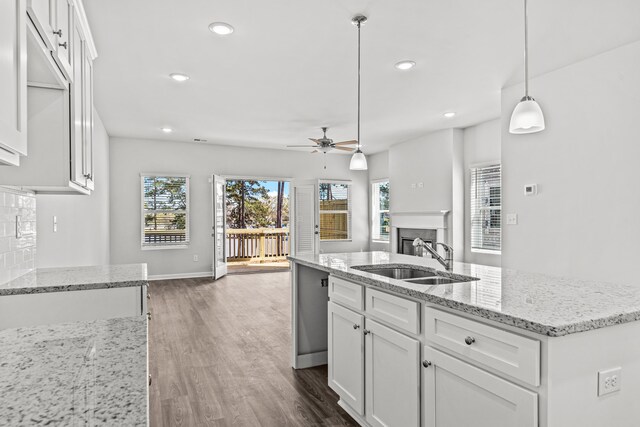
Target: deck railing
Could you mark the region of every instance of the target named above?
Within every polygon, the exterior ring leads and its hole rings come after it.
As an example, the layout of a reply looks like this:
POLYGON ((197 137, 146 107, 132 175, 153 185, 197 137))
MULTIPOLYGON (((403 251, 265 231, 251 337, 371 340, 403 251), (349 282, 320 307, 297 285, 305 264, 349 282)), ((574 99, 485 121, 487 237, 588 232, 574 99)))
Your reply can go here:
POLYGON ((272 228, 260 228, 258 229, 227 229, 227 260, 234 261, 256 259, 259 261, 270 261, 278 258, 283 259, 289 255, 290 242, 289 239, 289 228, 276 229, 272 228))

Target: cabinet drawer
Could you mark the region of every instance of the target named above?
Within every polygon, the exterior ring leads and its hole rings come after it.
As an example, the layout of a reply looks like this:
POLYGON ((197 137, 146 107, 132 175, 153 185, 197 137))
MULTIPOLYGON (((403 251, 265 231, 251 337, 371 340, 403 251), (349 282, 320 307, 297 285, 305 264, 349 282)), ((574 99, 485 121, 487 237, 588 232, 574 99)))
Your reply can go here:
POLYGON ((456 353, 534 386, 540 386, 540 341, 526 337, 429 307, 425 307, 425 317, 426 339, 456 353))
POLYGON ((329 297, 331 301, 338 302, 343 305, 359 310, 363 310, 363 286, 333 276, 329 276, 329 297))
POLYGON ((415 334, 420 333, 419 317, 420 303, 406 299, 379 291, 374 289, 368 288, 366 292, 366 313, 408 332, 415 334))

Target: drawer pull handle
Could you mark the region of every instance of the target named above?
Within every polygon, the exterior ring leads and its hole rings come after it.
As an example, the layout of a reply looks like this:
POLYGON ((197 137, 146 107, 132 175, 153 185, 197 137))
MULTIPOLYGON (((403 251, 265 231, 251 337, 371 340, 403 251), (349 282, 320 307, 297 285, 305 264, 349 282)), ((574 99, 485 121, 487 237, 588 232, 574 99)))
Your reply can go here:
POLYGON ((432 362, 425 360, 422 363, 423 367, 427 368, 431 366, 432 364, 432 362))
POLYGON ((360 325, 356 324, 354 324, 353 327, 354 331, 355 329, 359 329, 360 327, 360 325))
POLYGON ((468 336, 464 340, 467 345, 472 345, 476 341, 474 337, 468 336))
POLYGON ((365 329, 363 331, 364 335, 368 335, 370 332, 369 330, 365 329))
POLYGON ((151 386, 152 382, 152 378, 150 374, 148 380, 148 385, 151 386))

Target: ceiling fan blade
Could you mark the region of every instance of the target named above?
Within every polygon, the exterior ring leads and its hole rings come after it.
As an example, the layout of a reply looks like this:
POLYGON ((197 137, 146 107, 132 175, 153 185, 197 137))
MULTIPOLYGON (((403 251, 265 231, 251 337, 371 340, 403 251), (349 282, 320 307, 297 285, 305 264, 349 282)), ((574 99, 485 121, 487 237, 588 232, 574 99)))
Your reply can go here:
POLYGON ((285 147, 296 147, 313 148, 317 148, 317 146, 305 145, 288 145, 285 147))
POLYGON ((312 138, 307 138, 310 140, 314 142, 319 145, 321 145, 321 142, 319 140, 312 138))
POLYGON ((351 145, 356 144, 359 142, 356 140, 350 140, 348 141, 344 141, 335 143, 333 144, 337 146, 344 145, 351 145))
POLYGON ((338 150, 347 151, 351 152, 355 150, 354 148, 342 147, 334 147, 334 149, 338 150))

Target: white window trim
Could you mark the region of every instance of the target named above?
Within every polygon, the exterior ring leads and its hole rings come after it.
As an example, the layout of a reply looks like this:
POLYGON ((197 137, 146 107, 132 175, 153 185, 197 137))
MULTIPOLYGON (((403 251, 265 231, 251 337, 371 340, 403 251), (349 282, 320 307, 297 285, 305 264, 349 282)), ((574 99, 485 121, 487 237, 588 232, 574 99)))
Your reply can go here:
POLYGON ((371 242, 376 243, 390 244, 391 235, 388 239, 373 238, 375 228, 376 230, 378 226, 377 221, 377 217, 374 215, 376 212, 381 213, 387 212, 390 216, 390 205, 388 210, 381 210, 375 211, 374 202, 374 186, 381 183, 385 182, 389 183, 389 178, 381 178, 381 179, 370 180, 371 198, 370 210, 371 220, 371 242))
MULTIPOLYGON (((475 248, 471 246, 471 236, 473 233, 473 222, 471 221, 469 232, 469 240, 470 252, 475 253, 491 255, 501 255, 501 250, 490 249, 480 248, 475 248)), ((484 162, 472 164, 469 165, 469 171, 470 177, 474 169, 490 168, 491 167, 500 166, 501 173, 502 175, 502 164, 500 159, 494 161, 484 162)), ((472 219, 471 202, 469 205, 469 218, 472 219)), ((501 201, 502 199, 502 181, 500 186, 501 190, 501 201)), ((471 196, 471 188, 469 188, 469 193, 471 196)), ((502 204, 499 209, 502 211, 502 204)), ((503 224, 501 220, 501 229, 503 224)), ((502 229, 501 231, 501 238, 502 236, 502 229)), ((502 240, 501 242, 501 249, 502 247, 502 240)))
POLYGON ((317 220, 318 228, 318 241, 322 243, 329 242, 344 242, 348 243, 353 241, 352 230, 352 196, 353 182, 350 180, 339 180, 324 179, 318 180, 318 184, 316 193, 318 221, 317 220), (340 210, 336 211, 332 210, 320 210, 320 206, 319 199, 320 195, 319 190, 320 184, 340 184, 348 186, 348 207, 346 211, 340 210), (343 214, 346 212, 348 218, 347 223, 347 239, 321 239, 320 220, 320 214, 329 214, 336 213, 343 214))
POLYGON ((141 228, 140 233, 141 243, 141 250, 145 251, 150 250, 160 250, 183 249, 188 249, 191 241, 190 224, 190 175, 188 174, 151 173, 140 173, 140 189, 141 193, 140 206, 140 222, 141 228), (145 234, 145 226, 144 219, 145 215, 144 202, 144 177, 155 177, 186 178, 186 233, 188 238, 187 242, 172 244, 155 245, 145 244, 144 240, 145 234))

